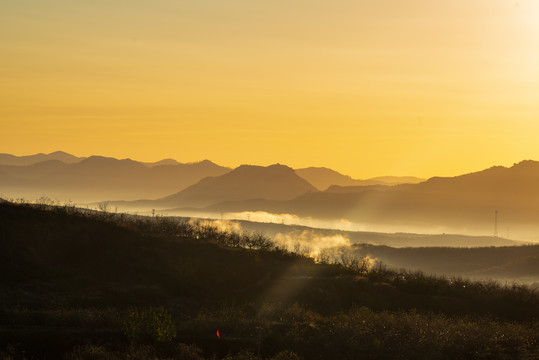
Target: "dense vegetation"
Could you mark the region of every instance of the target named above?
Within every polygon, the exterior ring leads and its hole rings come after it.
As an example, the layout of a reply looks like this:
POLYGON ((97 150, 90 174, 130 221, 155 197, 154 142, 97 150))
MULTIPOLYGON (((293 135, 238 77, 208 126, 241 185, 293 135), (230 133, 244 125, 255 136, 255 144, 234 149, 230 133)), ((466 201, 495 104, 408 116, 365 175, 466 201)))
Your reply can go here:
POLYGON ((539 354, 539 295, 524 285, 501 286, 493 282, 473 282, 457 278, 435 277, 416 272, 394 271, 379 264, 372 267, 360 258, 343 258, 340 264, 327 260, 321 262, 277 248, 261 235, 232 233, 202 222, 190 223, 172 218, 135 216, 83 210, 74 207, 1 203, 0 208, 0 359, 155 359, 358 359, 455 359, 509 359, 536 358, 539 354))

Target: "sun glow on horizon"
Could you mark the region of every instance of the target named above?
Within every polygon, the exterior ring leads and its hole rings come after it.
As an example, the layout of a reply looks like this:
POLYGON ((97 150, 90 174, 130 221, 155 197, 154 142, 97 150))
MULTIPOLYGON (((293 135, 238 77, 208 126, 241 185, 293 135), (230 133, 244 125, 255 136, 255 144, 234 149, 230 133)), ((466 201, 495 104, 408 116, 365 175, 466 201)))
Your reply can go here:
POLYGON ((496 165, 509 165, 524 159, 538 159, 539 98, 539 2, 529 1, 484 0, 440 2, 417 0, 405 2, 398 0, 328 2, 323 0, 290 2, 233 0, 225 3, 213 0, 135 2, 117 1, 90 3, 56 0, 47 2, 3 2, 0 6, 0 127, 1 152, 24 154, 62 150, 79 156, 102 155, 148 161, 171 158, 186 162, 208 159, 225 166, 284 163, 293 167, 326 166, 359 179, 383 175, 452 176, 496 165))

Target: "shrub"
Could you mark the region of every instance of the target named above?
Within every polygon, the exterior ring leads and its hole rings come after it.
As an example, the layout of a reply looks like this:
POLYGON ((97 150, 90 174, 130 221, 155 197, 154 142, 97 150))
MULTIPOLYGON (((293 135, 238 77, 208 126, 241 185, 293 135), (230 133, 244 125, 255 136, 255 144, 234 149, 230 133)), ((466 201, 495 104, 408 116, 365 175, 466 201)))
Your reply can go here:
POLYGON ((257 360, 257 356, 251 351, 245 349, 234 355, 229 355, 224 358, 224 360, 257 360))
POLYGON ((100 346, 90 345, 84 345, 76 348, 70 353, 66 355, 65 359, 68 360, 119 360, 120 358, 117 353, 111 352, 100 346))
POLYGON ((123 332, 131 342, 154 343, 164 343, 171 342, 176 336, 176 327, 169 312, 162 307, 156 308, 151 307, 147 309, 131 308, 128 312, 127 317, 123 325, 123 332))
POLYGON ((193 344, 189 345, 181 343, 176 346, 174 359, 181 360, 204 360, 203 354, 202 350, 193 344))
POLYGON ((278 353, 274 356, 269 359, 270 360, 301 360, 302 358, 292 351, 286 350, 278 353))

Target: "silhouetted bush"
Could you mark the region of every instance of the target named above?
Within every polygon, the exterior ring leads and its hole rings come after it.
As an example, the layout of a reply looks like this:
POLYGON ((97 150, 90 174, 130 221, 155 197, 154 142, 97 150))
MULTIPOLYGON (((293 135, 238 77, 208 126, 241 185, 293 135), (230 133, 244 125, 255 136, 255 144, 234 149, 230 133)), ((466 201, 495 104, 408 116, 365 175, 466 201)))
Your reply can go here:
POLYGON ((170 342, 176 338, 176 328, 170 313, 165 309, 161 307, 159 308, 149 308, 145 309, 137 308, 133 308, 129 309, 123 325, 123 331, 131 343, 165 343, 170 342))
POLYGON ((70 353, 65 356, 65 360, 119 360, 123 358, 122 355, 115 352, 110 351, 101 346, 95 345, 84 345, 76 348, 70 353))

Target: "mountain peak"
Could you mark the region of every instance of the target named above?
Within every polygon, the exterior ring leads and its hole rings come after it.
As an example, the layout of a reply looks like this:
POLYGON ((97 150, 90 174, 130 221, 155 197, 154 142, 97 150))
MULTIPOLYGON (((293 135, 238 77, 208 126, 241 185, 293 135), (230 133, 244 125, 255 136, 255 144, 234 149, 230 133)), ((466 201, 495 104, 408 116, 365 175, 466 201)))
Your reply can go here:
POLYGON ((75 157, 75 156, 66 152, 59 150, 57 151, 55 151, 48 154, 49 155, 59 155, 66 156, 75 157))
POLYGON ((524 160, 514 164, 513 165, 511 168, 525 168, 536 167, 539 165, 539 161, 531 160, 524 160))
POLYGON ((56 151, 55 151, 48 154, 43 154, 41 153, 37 155, 47 160, 57 160, 61 161, 65 163, 74 163, 79 161, 83 159, 83 158, 78 157, 66 152, 60 150, 56 151))
POLYGON ((165 158, 155 162, 143 162, 143 164, 149 167, 162 166, 174 166, 179 164, 179 162, 174 159, 169 158, 165 158))
POLYGON ((194 185, 180 192, 167 197, 161 200, 168 204, 181 207, 188 206, 195 206, 202 207, 226 201, 240 201, 252 199, 283 200, 288 200, 308 192, 317 191, 312 185, 295 173, 293 169, 285 165, 275 164, 266 167, 244 164, 225 174, 217 177, 206 178, 194 185))
POLYGON ((206 159, 203 160, 199 162, 195 163, 192 164, 206 167, 219 167, 221 166, 217 164, 210 160, 206 159))
POLYGON ((83 160, 84 163, 96 162, 105 161, 120 161, 117 159, 112 157, 108 157, 97 155, 92 155, 83 160))
POLYGON ((277 169, 284 169, 293 171, 293 169, 286 165, 278 163, 270 165, 266 168, 277 169))

